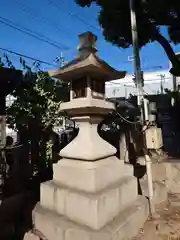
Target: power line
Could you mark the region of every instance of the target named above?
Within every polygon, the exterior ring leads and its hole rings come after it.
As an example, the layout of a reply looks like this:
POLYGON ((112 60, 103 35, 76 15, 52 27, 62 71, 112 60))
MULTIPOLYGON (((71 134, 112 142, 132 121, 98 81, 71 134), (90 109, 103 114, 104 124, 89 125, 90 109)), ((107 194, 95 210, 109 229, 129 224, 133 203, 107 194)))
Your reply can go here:
MULTIPOLYGON (((74 18, 75 18, 80 21, 94 29, 99 30, 100 30, 100 28, 95 26, 95 25, 92 24, 87 21, 83 18, 76 14, 76 13, 68 11, 69 12, 66 12, 68 15, 74 18)), ((61 2, 62 3, 58 3, 58 4, 51 0, 47 0, 48 2, 60 10, 59 4, 63 3, 64 2, 63 0, 59 2, 61 2)))
MULTIPOLYGON (((150 82, 153 82, 153 84, 159 84, 158 80, 159 81, 161 81, 161 78, 157 78, 155 79, 148 79, 144 80, 144 84, 146 84, 150 82)), ((115 82, 110 81, 109 83, 108 81, 108 85, 112 84, 117 85, 125 85, 123 83, 115 82)), ((170 77, 165 77, 162 79, 166 80, 170 80, 170 77)), ((128 79, 125 81, 132 81, 132 79, 128 79)), ((130 84, 129 86, 131 86, 130 84)))
POLYGON ((17 0, 12 0, 17 3, 21 10, 28 14, 34 18, 35 18, 43 22, 48 25, 50 25, 50 26, 55 28, 56 30, 57 31, 61 33, 61 35, 63 31, 67 36, 71 36, 68 34, 70 33, 69 30, 61 26, 61 28, 57 27, 57 25, 52 23, 53 22, 48 21, 47 19, 43 17, 38 15, 34 15, 34 12, 28 9, 27 6, 26 6, 21 2, 17 0))
MULTIPOLYGON (((60 5, 66 2, 65 0, 60 0, 58 1, 59 5, 60 5)), ((92 17, 93 19, 94 16, 94 14, 89 17, 92 17)))
POLYGON ((5 48, 1 48, 0 46, 0 50, 5 51, 12 54, 25 58, 38 62, 51 66, 58 67, 56 65, 49 63, 45 61, 40 60, 33 57, 28 56, 14 51, 9 50, 5 48))
POLYGON ((0 23, 1 23, 14 29, 23 33, 39 40, 49 44, 57 48, 63 50, 61 49, 65 50, 69 50, 69 47, 65 46, 65 45, 60 43, 61 45, 60 47, 59 43, 52 41, 43 35, 36 32, 32 31, 31 30, 24 27, 19 26, 11 21, 5 18, 1 17, 0 18, 0 23))
MULTIPOLYGON (((113 85, 117 87, 115 89, 122 87, 126 87, 129 88, 127 87, 135 89, 137 88, 134 86, 121 83, 117 83, 109 82, 108 86, 112 86, 113 85)), ((150 88, 148 84, 144 86, 148 87, 150 90, 150 91, 156 94, 156 91, 150 88)), ((146 94, 144 95, 150 95, 144 90, 142 91, 146 94)), ((160 84, 158 83, 160 82, 156 83, 154 84, 160 84)))

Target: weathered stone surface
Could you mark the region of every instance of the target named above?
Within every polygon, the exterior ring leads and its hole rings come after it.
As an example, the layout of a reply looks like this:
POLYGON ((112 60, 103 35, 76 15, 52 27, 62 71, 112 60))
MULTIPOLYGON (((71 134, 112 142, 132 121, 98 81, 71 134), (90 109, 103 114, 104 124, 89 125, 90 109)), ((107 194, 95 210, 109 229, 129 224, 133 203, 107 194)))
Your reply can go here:
POLYGON ((99 229, 110 221, 117 216, 120 211, 127 206, 132 204, 137 198, 137 182, 136 178, 132 177, 126 177, 119 182, 107 189, 94 194, 90 194, 85 192, 72 190, 56 184, 52 181, 41 184, 41 200, 40 205, 46 208, 57 212, 80 224, 83 224, 90 227, 94 229, 99 229))
POLYGON ((102 160, 91 162, 66 159, 63 159, 53 166, 53 171, 54 173, 53 180, 62 185, 87 192, 96 192, 105 188, 117 182, 122 178, 126 176, 133 176, 133 167, 129 164, 125 164, 114 156, 102 160))
POLYGON ((29 233, 26 233, 23 239, 24 240, 40 240, 40 238, 32 233, 31 232, 27 232, 29 233))
MULTIPOLYGON (((167 189, 165 184, 155 181, 157 182, 153 182, 153 184, 154 198, 153 196, 154 202, 155 204, 159 204, 167 201, 168 197, 167 189)), ((146 178, 145 180, 141 180, 140 183, 142 191, 143 196, 144 196, 148 197, 149 196, 148 191, 148 183, 146 178)))
POLYGON ((175 194, 179 194, 180 192, 180 161, 178 160, 168 160, 170 161, 166 162, 163 163, 166 169, 166 181, 167 191, 170 193, 175 194))
POLYGON ((153 181, 157 181, 161 182, 166 181, 166 166, 165 168, 164 164, 160 163, 153 163, 151 164, 152 172, 152 177, 153 181))
MULTIPOLYGON (((91 110, 93 114, 94 108, 95 107, 91 106, 91 99, 89 105, 88 111, 86 108, 85 108, 88 113, 87 115, 76 117, 75 121, 76 121, 79 126, 79 132, 76 138, 71 141, 67 146, 60 151, 60 153, 61 157, 69 159, 77 159, 85 161, 94 161, 112 156, 117 152, 116 148, 108 143, 108 142, 101 138, 97 132, 98 125, 102 120, 101 116, 97 118, 96 116, 90 114, 89 112, 91 110)), ((103 100, 93 99, 93 103, 94 103, 96 107, 99 101, 100 101, 103 106, 106 105, 105 101, 103 100)), ((81 98, 82 99, 77 99, 83 106, 86 101, 90 101, 89 100, 81 98)), ((73 106, 77 105, 72 101, 73 102, 63 103, 69 105, 75 105, 73 106)), ((76 107, 75 110, 76 114, 79 111, 76 107)), ((96 110, 100 112, 100 109, 96 110)))
POLYGON ((148 202, 144 197, 140 196, 132 205, 120 212, 118 216, 105 226, 99 230, 94 230, 88 227, 83 226, 75 223, 69 220, 63 216, 57 214, 44 208, 39 205, 36 206, 33 216, 34 222, 38 230, 43 232, 43 233, 48 240, 99 240, 121 240, 130 239, 138 234, 140 228, 142 227, 148 216, 148 202))
POLYGON ((169 202, 171 206, 171 207, 178 208, 179 210, 180 204, 180 194, 169 194, 168 197, 169 202))

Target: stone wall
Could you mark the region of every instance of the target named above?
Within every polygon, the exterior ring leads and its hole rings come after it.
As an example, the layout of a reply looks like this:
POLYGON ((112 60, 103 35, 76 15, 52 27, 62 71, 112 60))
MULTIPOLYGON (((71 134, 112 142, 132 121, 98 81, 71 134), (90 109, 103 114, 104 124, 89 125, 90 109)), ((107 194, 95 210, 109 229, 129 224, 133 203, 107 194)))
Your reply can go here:
MULTIPOLYGON (((180 193, 180 160, 176 159, 169 159, 162 162, 160 162, 152 163, 151 167, 152 171, 153 186, 154 192, 154 200, 155 204, 160 204, 167 201, 168 199, 168 194, 175 195, 179 195, 180 193)), ((139 179, 141 190, 143 195, 148 197, 148 189, 147 174, 146 174, 141 178, 139 179)))
POLYGON ((175 194, 180 194, 180 160, 178 159, 170 159, 162 164, 164 165, 166 172, 166 184, 168 193, 175 194))

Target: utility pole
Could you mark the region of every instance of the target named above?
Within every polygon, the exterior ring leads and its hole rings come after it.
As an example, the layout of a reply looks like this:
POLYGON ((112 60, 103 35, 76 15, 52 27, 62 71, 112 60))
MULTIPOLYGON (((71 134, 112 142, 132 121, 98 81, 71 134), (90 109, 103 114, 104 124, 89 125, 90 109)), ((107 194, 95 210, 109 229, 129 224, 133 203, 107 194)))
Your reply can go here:
POLYGON ((151 160, 148 154, 147 144, 146 139, 146 134, 145 132, 148 127, 149 118, 148 113, 148 102, 145 98, 144 100, 143 85, 143 80, 141 71, 141 67, 139 51, 138 37, 137 28, 136 16, 135 7, 135 1, 137 0, 129 0, 130 10, 131 25, 132 37, 133 48, 134 56, 134 63, 135 75, 137 90, 137 104, 141 111, 141 119, 143 127, 143 135, 145 143, 145 146, 143 146, 145 160, 146 162, 147 175, 148 183, 149 202, 150 212, 151 216, 153 216, 155 211, 153 197, 154 194, 153 191, 152 173, 151 168, 151 160), (145 117, 144 115, 145 112, 145 117))
POLYGON ((164 92, 164 88, 165 76, 164 74, 161 74, 159 75, 161 79, 160 89, 161 87, 161 94, 165 93, 164 92))
POLYGON ((137 103, 141 110, 141 117, 143 121, 142 105, 143 101, 143 90, 141 74, 141 66, 139 52, 138 36, 137 31, 137 25, 136 18, 135 7, 134 0, 130 0, 130 10, 131 24, 132 38, 133 46, 134 58, 134 62, 135 76, 137 83, 137 103))

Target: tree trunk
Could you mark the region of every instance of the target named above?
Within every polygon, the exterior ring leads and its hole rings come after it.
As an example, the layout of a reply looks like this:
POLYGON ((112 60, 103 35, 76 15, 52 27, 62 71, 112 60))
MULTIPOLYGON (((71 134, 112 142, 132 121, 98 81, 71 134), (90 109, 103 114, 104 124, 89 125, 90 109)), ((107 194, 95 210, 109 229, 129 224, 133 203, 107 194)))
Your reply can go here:
POLYGON ((172 48, 167 39, 157 31, 156 32, 154 38, 163 48, 172 64, 172 67, 170 71, 173 75, 178 76, 180 76, 180 62, 177 57, 172 48))

